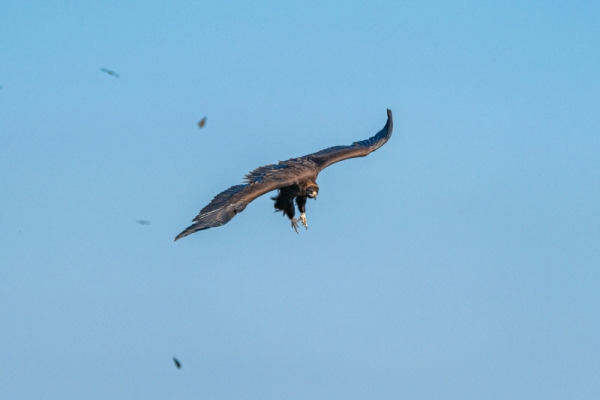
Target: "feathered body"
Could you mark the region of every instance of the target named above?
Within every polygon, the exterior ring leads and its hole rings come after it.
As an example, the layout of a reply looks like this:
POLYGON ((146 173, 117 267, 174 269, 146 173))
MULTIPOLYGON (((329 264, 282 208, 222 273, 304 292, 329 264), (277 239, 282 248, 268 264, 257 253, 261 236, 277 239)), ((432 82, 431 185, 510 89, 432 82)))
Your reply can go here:
POLYGON ((216 227, 226 224, 237 214, 243 211, 250 202, 262 195, 275 190, 279 190, 279 194, 273 198, 276 211, 281 211, 291 220, 292 226, 297 232, 298 225, 295 216, 294 199, 300 212, 300 222, 306 227, 305 207, 307 199, 317 197, 319 188, 316 182, 319 172, 333 163, 355 157, 363 157, 376 150, 388 141, 391 136, 393 128, 392 112, 387 110, 387 121, 383 129, 371 138, 345 146, 337 146, 328 148, 315 153, 256 168, 245 176, 245 183, 233 186, 217 195, 194 219, 192 224, 177 236, 175 240, 200 230, 216 227))

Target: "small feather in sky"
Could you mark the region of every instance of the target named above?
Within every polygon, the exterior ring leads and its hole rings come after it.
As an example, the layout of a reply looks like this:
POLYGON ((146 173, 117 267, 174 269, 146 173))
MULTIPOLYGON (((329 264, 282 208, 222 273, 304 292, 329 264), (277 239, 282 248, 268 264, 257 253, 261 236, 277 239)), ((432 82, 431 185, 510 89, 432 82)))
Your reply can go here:
POLYGON ((117 78, 119 78, 119 74, 112 70, 105 68, 100 68, 101 71, 109 75, 113 76, 117 78))
POLYGON ((179 369, 181 369, 181 362, 175 357, 173 357, 173 359, 175 366, 179 369))

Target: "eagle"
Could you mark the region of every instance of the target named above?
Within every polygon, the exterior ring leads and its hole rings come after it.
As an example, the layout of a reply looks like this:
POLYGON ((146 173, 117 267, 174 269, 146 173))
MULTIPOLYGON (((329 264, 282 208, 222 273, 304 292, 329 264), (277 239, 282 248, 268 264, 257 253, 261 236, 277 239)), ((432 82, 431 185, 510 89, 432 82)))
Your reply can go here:
POLYGON ((321 170, 335 163, 346 159, 366 156, 386 143, 392 135, 393 125, 392 111, 387 109, 387 121, 383 129, 369 139, 355 142, 350 145, 332 147, 307 155, 259 167, 246 174, 244 184, 235 185, 216 195, 208 205, 201 209, 200 213, 193 219, 193 223, 174 238, 177 240, 198 231, 221 226, 227 223, 236 215, 242 212, 250 202, 271 191, 278 190, 278 195, 272 198, 276 212, 280 211, 290 219, 292 228, 298 233, 298 220, 307 230, 306 207, 307 199, 316 199, 319 191, 319 187, 316 182, 317 177, 321 170), (294 200, 300 213, 299 219, 295 219, 295 211, 294 200))

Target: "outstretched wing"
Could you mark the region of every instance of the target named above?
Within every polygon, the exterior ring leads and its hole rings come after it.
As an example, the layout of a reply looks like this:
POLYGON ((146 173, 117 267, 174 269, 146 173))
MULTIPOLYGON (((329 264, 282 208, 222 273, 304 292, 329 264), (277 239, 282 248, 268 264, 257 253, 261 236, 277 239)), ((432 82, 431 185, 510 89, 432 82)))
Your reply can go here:
POLYGON ((351 144, 347 146, 339 146, 331 147, 303 157, 314 162, 318 167, 320 171, 332 164, 346 159, 358 157, 363 157, 376 150, 387 142, 392 135, 393 123, 392 112, 388 108, 387 113, 387 121, 384 128, 371 138, 351 144))
POLYGON ((174 238, 177 240, 194 232, 224 225, 228 222, 237 214, 243 211, 250 202, 264 194, 277 189, 288 186, 311 177, 316 177, 318 169, 312 161, 304 159, 292 159, 290 160, 264 166, 257 168, 246 175, 245 179, 246 183, 233 186, 215 196, 213 200, 201 210, 199 214, 192 220, 195 222, 174 238))

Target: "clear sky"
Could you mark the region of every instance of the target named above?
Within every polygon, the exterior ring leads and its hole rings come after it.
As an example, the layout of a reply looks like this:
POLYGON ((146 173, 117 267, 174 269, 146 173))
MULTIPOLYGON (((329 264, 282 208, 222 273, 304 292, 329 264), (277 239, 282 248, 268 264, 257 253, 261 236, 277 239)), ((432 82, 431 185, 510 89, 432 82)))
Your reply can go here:
POLYGON ((3 1, 0 6, 0 398, 5 399, 544 399, 599 399, 600 390, 600 4, 592 1, 526 2, 280 1, 160 2, 159 1, 3 1), (275 213, 268 195, 259 198, 227 225, 172 240, 216 194, 241 180, 254 167, 371 137, 385 125, 386 107, 394 112, 395 130, 389 143, 367 157, 339 163, 320 173, 320 196, 306 205, 310 229, 294 233, 288 220, 275 213), (179 358, 183 368, 176 369, 171 357, 179 358))

